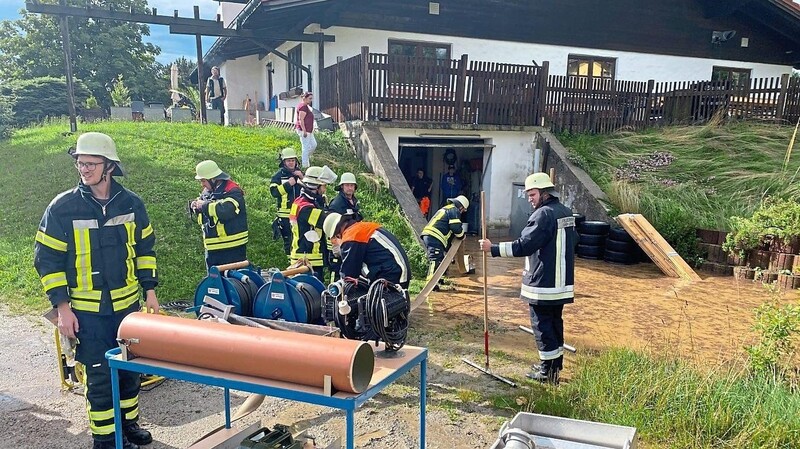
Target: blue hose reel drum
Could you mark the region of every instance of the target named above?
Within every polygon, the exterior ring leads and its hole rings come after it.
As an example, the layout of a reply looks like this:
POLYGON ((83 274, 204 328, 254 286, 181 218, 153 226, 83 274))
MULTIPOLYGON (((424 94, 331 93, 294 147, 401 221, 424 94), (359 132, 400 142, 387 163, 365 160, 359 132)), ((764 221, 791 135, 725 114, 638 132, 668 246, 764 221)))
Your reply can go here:
POLYGON ((264 272, 252 266, 246 268, 221 272, 215 265, 209 269, 208 276, 201 281, 196 290, 194 300, 195 310, 198 314, 206 295, 222 303, 234 306, 233 313, 241 316, 271 319, 310 324, 324 324, 321 294, 325 287, 316 277, 306 274, 301 274, 290 278, 286 277, 278 270, 274 268, 264 272))
POLYGON ((252 316, 252 309, 253 301, 259 288, 264 285, 264 281, 256 268, 251 267, 235 270, 220 271, 217 266, 210 267, 207 275, 200 283, 196 289, 194 299, 195 310, 198 315, 200 308, 203 304, 204 297, 209 296, 225 304, 234 306, 233 313, 242 316, 252 316))
POLYGON ((265 283, 257 292, 253 306, 253 317, 269 319, 280 319, 292 322, 311 324, 324 324, 321 295, 325 286, 314 276, 307 274, 302 274, 289 278, 285 277, 280 271, 273 269, 264 274, 265 283))

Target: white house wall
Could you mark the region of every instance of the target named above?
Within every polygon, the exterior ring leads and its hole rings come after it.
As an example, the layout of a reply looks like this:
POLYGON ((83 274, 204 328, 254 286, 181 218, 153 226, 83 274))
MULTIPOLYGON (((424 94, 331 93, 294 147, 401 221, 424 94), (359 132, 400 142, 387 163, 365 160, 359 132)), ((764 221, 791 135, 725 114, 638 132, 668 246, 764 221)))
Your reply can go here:
POLYGON ((240 12, 244 9, 245 5, 236 3, 226 2, 220 2, 217 12, 223 22, 224 27, 228 27, 233 21, 240 12))
MULTIPOLYGON (((304 91, 310 91, 315 92, 318 90, 319 74, 317 66, 318 64, 318 43, 300 43, 302 46, 302 64, 307 67, 310 66, 313 74, 312 80, 313 86, 309 88, 308 83, 307 74, 303 71, 302 82, 302 87, 304 91)), ((274 69, 273 78, 273 87, 274 95, 284 92, 289 88, 287 80, 287 70, 288 64, 284 59, 280 58, 273 54, 269 54, 264 60, 265 64, 271 61, 274 69)), ((296 107, 299 101, 298 97, 285 100, 278 100, 278 107, 296 107)), ((276 50, 285 55, 292 49, 299 44, 295 42, 281 44, 276 50)))
POLYGON ((751 78, 773 77, 792 72, 791 66, 674 56, 539 44, 487 40, 426 34, 394 32, 343 27, 331 27, 323 30, 327 34, 336 36, 335 42, 325 44, 325 67, 334 64, 339 56, 345 59, 360 53, 361 46, 368 46, 371 53, 388 53, 388 39, 407 40, 451 44, 451 59, 458 59, 463 54, 467 54, 470 60, 474 60, 531 65, 533 59, 540 64, 544 61, 549 61, 549 74, 566 75, 568 54, 575 54, 617 58, 615 79, 630 81, 685 81, 710 79, 713 65, 720 66, 752 69, 751 78))
MULTIPOLYGON (((510 223, 512 192, 512 182, 521 183, 533 171, 533 132, 497 131, 437 131, 426 129, 415 129, 380 127, 381 131, 395 159, 399 159, 399 146, 400 138, 415 138, 424 133, 428 137, 443 133, 443 138, 454 135, 464 135, 473 136, 477 139, 485 139, 487 143, 495 145, 491 152, 491 159, 489 149, 484 150, 483 163, 485 174, 483 181, 483 189, 486 193, 487 226, 491 228, 508 228, 510 223)), ((444 163, 441 158, 433 157, 431 171, 428 175, 433 181, 432 191, 439 191, 439 177, 444 171, 444 163)))
POLYGON ((244 103, 248 97, 257 102, 264 102, 265 107, 269 105, 266 96, 266 89, 267 89, 265 60, 259 61, 257 55, 253 55, 226 61, 220 67, 221 76, 225 79, 228 93, 225 103, 226 109, 244 109, 244 103))

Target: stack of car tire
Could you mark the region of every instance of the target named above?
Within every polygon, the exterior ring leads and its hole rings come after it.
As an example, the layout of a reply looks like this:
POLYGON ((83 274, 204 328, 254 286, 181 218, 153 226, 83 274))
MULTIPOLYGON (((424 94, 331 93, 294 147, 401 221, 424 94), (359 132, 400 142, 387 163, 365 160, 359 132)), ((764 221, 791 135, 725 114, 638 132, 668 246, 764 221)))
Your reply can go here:
POLYGON ((639 262, 641 258, 640 249, 624 229, 610 226, 608 223, 600 221, 587 221, 583 220, 579 223, 576 218, 576 227, 579 237, 579 241, 576 251, 576 255, 581 258, 603 260, 614 263, 631 264, 639 262))
POLYGON ((583 221, 578 225, 576 219, 576 227, 579 237, 579 241, 576 250, 576 256, 588 259, 602 259, 605 248, 605 244, 608 234, 610 226, 608 223, 597 221, 583 221))

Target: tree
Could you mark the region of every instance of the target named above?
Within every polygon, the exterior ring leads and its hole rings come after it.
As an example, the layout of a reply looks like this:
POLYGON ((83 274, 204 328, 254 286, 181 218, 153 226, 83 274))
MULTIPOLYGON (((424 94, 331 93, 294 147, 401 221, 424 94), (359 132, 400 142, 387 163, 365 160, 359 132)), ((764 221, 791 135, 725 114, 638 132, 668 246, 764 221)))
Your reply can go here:
MULTIPOLYGON (((104 20, 69 17, 69 24, 73 71, 76 78, 83 80, 102 106, 107 107, 111 105, 110 92, 117 77, 122 74, 131 93, 132 98, 163 102, 168 95, 168 71, 154 59, 161 52, 158 47, 143 41, 143 36, 149 36, 149 27, 142 24, 104 20)), ((48 76, 61 77, 65 72, 60 30, 55 16, 34 14, 23 11, 20 20, 0 22, 0 79, 6 80, 31 78, 48 76)), ((147 0, 67 0, 69 6, 112 8, 127 12, 131 7, 134 12, 145 13, 147 8, 147 0)))

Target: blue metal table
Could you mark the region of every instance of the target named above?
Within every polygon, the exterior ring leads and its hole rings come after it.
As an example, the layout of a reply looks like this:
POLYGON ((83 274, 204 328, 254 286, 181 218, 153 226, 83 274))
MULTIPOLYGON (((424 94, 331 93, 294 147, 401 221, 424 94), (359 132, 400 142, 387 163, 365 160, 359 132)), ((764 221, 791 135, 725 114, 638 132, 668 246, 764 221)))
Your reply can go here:
POLYGON ((355 410, 386 387, 418 365, 420 369, 420 429, 419 433, 420 449, 425 449, 426 427, 426 383, 428 350, 424 348, 405 345, 395 357, 383 357, 381 351, 376 350, 375 368, 369 388, 360 394, 337 392, 329 396, 325 394, 322 388, 312 387, 178 364, 169 362, 143 358, 123 360, 120 347, 112 349, 105 353, 110 365, 114 414, 116 448, 122 449, 122 428, 119 385, 119 370, 151 374, 180 380, 224 388, 225 428, 231 428, 230 389, 345 410, 346 414, 346 449, 354 449, 354 418, 355 410))

